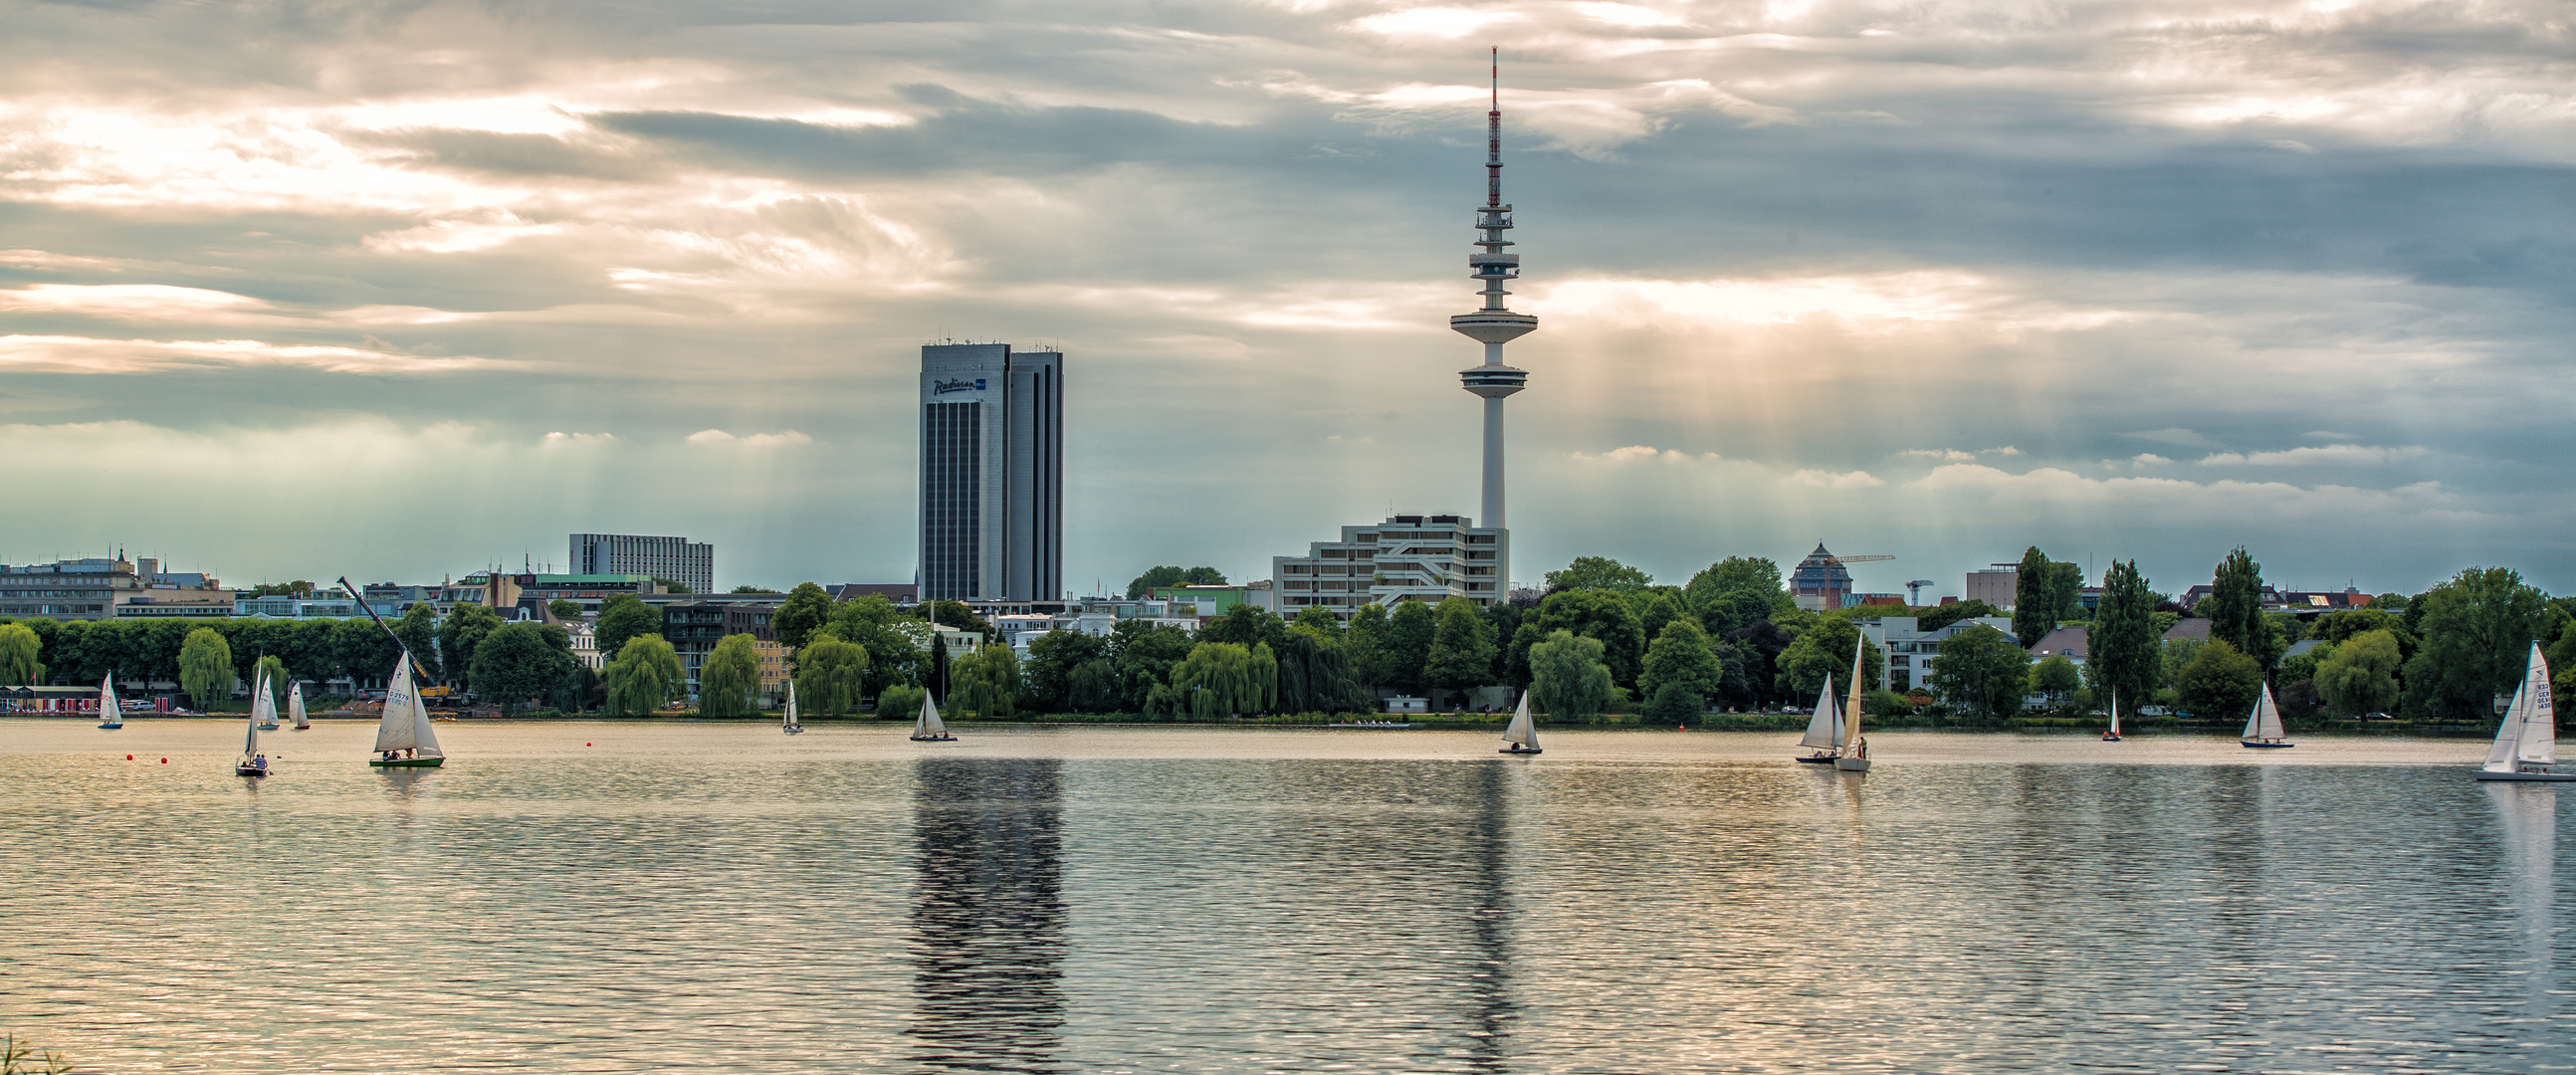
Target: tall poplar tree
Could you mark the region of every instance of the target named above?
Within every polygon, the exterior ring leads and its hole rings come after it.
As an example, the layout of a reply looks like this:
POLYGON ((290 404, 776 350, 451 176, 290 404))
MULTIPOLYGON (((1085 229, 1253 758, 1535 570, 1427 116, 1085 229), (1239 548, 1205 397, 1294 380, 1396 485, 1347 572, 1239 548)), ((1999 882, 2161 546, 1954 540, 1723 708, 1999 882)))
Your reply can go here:
POLYGON ((2056 626, 2063 602, 2057 591, 2060 577, 2043 551, 2034 545, 2028 547, 2017 568, 2013 632, 2020 645, 2026 649, 2036 644, 2056 626))
POLYGON ((2100 602, 2088 630, 2088 653, 2085 669, 2098 699, 2106 707, 2116 693, 2122 714, 2134 717, 2139 706, 2151 699, 2161 671, 2161 640, 2152 617, 2156 599, 2134 561, 2112 563, 2104 575, 2100 602))
POLYGON ((2268 676, 2287 648, 2263 618, 2260 605, 2261 578, 2260 566, 2243 546, 2238 546, 2217 566, 2210 600, 2211 638, 2225 641, 2258 664, 2268 676))

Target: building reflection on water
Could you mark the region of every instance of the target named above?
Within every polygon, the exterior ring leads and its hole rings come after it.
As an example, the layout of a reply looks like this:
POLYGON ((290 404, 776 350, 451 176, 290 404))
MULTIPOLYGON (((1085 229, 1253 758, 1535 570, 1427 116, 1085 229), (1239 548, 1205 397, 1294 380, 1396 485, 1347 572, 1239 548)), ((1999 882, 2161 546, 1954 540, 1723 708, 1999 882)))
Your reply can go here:
POLYGON ((1066 925, 1061 858, 1062 768, 1056 760, 925 758, 916 763, 916 879, 911 946, 915 1000, 910 1059, 924 1070, 1047 1073, 1072 1070, 1059 1060, 1065 1011, 1062 983, 1066 925))

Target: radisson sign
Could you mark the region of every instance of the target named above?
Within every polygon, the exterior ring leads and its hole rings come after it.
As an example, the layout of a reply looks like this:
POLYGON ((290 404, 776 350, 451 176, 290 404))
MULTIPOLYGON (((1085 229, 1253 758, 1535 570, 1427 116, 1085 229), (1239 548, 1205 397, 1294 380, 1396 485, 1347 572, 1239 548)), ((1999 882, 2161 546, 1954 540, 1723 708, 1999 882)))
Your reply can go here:
POLYGON ((962 391, 980 391, 986 389, 986 379, 977 378, 970 380, 934 380, 934 395, 941 395, 962 391))

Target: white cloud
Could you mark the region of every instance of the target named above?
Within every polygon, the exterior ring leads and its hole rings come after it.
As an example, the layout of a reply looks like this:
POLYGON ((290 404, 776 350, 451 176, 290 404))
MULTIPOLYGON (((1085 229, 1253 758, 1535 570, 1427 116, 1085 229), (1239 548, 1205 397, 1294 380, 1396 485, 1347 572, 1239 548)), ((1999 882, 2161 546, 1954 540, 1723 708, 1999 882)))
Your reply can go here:
POLYGON ((2152 453, 2141 453, 2132 457, 2128 462, 2135 468, 2142 469, 2152 466, 2160 466, 2173 464, 2174 460, 2152 453))
POLYGON ((813 443, 813 437, 793 429, 775 433, 762 433, 739 436, 720 429, 711 428, 686 436, 685 441, 692 444, 738 446, 749 448, 769 448, 813 443))
POLYGON ((1792 483, 1814 488, 1849 489, 1876 488, 1886 484, 1883 480, 1865 471, 1855 471, 1839 473, 1816 469, 1801 469, 1781 479, 1785 483, 1792 483))
POLYGON ((617 440, 613 434, 603 433, 553 431, 545 434, 542 439, 544 443, 551 445, 560 444, 599 444, 617 440))
POLYGON ((500 369, 523 364, 468 356, 425 356, 338 346, 273 344, 249 339, 177 341, 24 335, 0 336, 0 369, 57 373, 127 375, 183 369, 267 366, 303 367, 333 373, 383 375, 414 375, 500 369))
POLYGON ((2354 465, 2379 465, 2420 458, 2429 453, 2423 446, 2396 446, 2384 447, 2347 444, 2333 444, 2322 446, 2306 446, 2280 451, 2245 453, 2226 452, 2212 454, 2198 461, 2207 466, 2280 465, 2288 466, 2333 464, 2354 465))

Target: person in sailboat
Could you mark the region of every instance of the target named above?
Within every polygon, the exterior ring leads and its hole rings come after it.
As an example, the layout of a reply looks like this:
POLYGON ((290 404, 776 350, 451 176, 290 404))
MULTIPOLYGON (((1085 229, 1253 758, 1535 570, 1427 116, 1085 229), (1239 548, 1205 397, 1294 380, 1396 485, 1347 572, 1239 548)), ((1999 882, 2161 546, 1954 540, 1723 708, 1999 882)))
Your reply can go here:
POLYGON ((254 756, 251 762, 251 767, 263 773, 268 769, 268 761, 263 753, 254 756))

